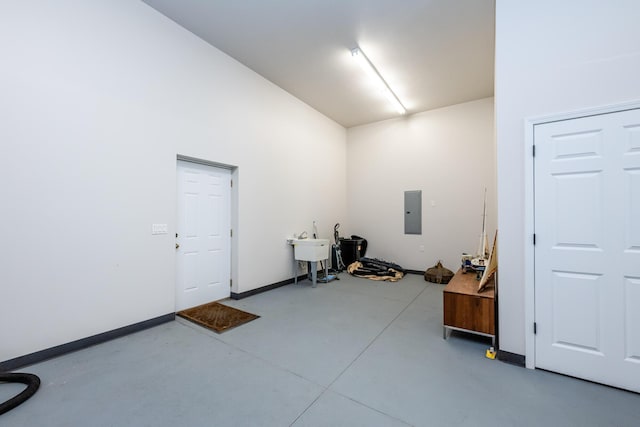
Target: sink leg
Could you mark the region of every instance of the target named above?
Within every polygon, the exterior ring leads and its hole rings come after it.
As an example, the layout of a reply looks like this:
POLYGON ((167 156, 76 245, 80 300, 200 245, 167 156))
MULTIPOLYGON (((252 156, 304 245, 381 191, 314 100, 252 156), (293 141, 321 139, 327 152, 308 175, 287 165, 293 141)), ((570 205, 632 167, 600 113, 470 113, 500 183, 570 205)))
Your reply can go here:
POLYGON ((326 259, 324 265, 325 283, 329 283, 328 274, 328 259, 326 259))
POLYGON ((294 252, 293 267, 294 281, 294 285, 297 285, 298 273, 298 262, 295 257, 295 247, 292 246, 294 252))
POLYGON ((315 261, 313 261, 309 264, 311 264, 312 274, 312 287, 316 287, 317 285, 317 262, 315 261))

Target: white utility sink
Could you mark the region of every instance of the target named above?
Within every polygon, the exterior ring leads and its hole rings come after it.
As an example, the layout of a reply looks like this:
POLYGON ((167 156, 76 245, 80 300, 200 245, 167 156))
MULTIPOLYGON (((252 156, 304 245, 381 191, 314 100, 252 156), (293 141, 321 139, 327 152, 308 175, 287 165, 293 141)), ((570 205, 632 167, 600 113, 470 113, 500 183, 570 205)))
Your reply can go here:
POLYGON ((329 258, 329 251, 330 245, 329 239, 291 239, 291 243, 294 247, 294 259, 300 261, 310 261, 312 262, 324 260, 329 258))

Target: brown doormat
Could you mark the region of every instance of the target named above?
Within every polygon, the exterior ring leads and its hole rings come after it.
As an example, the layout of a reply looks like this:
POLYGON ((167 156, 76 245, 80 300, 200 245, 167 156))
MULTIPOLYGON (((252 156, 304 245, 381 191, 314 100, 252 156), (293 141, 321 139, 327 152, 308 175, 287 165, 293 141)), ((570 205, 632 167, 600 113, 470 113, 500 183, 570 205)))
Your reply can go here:
POLYGON ((214 331, 220 333, 253 320, 259 318, 260 316, 245 312, 216 302, 212 302, 181 311, 175 314, 214 331))

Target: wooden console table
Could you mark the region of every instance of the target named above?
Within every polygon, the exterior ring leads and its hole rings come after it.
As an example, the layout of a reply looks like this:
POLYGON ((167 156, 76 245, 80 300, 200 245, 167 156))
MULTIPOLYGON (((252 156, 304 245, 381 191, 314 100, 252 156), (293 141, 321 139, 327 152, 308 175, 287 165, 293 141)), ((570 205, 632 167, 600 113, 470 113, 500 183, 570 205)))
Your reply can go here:
POLYGON ((484 336, 492 338, 492 344, 495 345, 495 307, 494 303, 495 287, 494 278, 489 282, 489 286, 481 293, 476 292, 479 284, 475 273, 463 274, 461 268, 443 290, 443 338, 447 340, 450 330, 457 330, 484 336))

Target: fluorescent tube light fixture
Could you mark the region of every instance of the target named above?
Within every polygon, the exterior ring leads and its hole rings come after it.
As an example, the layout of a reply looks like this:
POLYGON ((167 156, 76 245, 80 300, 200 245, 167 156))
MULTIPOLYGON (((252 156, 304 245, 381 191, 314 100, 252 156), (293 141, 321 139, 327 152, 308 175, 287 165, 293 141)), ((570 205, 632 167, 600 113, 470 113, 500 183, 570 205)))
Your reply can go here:
POLYGON ((399 114, 405 114, 406 110, 398 98, 378 71, 359 47, 357 47, 351 50, 352 57, 356 59, 365 72, 371 77, 373 81, 376 81, 379 87, 383 92, 386 97, 391 103, 399 114))

